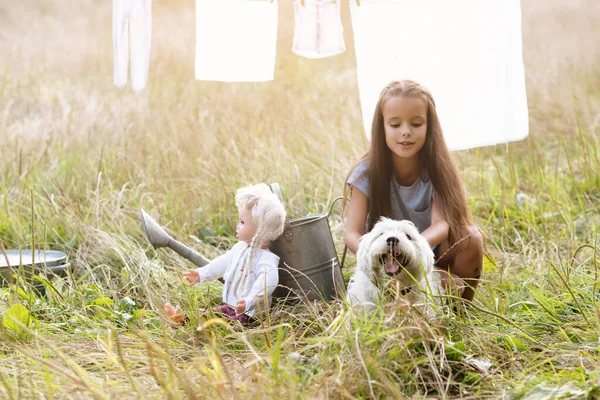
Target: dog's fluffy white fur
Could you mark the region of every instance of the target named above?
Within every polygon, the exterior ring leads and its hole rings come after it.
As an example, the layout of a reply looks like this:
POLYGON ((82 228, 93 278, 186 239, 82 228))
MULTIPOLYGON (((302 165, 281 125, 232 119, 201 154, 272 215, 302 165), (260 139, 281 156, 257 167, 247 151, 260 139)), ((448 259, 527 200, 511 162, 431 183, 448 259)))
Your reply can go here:
POLYGON ((434 254, 427 241, 419 232, 413 223, 405 220, 398 221, 382 217, 370 232, 364 235, 360 240, 357 253, 357 266, 349 284, 347 296, 351 306, 357 306, 370 314, 374 312, 383 292, 392 284, 398 295, 403 297, 408 303, 430 309, 429 305, 442 293, 442 288, 439 273, 434 271, 434 254))

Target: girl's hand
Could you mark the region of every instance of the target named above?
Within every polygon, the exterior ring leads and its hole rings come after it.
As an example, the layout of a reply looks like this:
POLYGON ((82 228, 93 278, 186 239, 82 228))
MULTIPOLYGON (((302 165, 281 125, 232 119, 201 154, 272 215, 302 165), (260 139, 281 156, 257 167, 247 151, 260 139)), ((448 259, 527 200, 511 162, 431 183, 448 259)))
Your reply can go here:
POLYGON ((239 314, 243 313, 244 312, 246 308, 246 304, 245 300, 238 300, 236 304, 236 313, 239 314))
POLYGON ((196 270, 192 269, 192 270, 185 271, 183 274, 184 277, 190 285, 193 285, 199 283, 200 277, 199 279, 199 274, 196 270))

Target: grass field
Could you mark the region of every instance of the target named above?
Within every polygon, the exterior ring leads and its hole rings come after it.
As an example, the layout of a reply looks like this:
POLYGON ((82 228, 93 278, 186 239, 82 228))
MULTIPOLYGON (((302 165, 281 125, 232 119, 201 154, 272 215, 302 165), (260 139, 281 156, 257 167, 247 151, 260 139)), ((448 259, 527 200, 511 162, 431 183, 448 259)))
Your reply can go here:
MULTIPOLYGON (((0 398, 404 398, 600 398, 600 271, 600 139, 600 2, 593 0, 523 0, 523 31, 531 136, 522 142, 455 153, 467 188, 472 216, 486 233, 488 261, 475 301, 458 316, 445 317, 439 330, 411 314, 371 320, 350 318, 343 301, 274 308, 267 325, 253 330, 236 329, 205 318, 201 310, 220 302, 220 283, 191 288, 184 286, 180 273, 191 265, 171 252, 151 249, 143 236, 139 216, 140 206, 151 212, 171 234, 212 259, 232 244, 236 213, 233 197, 237 187, 255 182, 280 182, 291 218, 326 211, 332 199, 341 194, 346 172, 368 147, 363 134, 347 3, 343 2, 348 52, 325 60, 304 60, 290 53, 293 24, 290 0, 281 1, 276 80, 258 85, 194 81, 194 0, 155 0, 149 87, 140 94, 112 87, 111 1, 0 0, 0 238, 5 248, 50 248, 67 252, 73 269, 68 279, 53 281, 46 297, 36 296, 25 282, 0 289, 0 312, 6 322, 0 329, 0 398), (165 300, 180 304, 190 312, 192 324, 173 330, 160 317, 165 300), (8 308, 20 303, 22 320, 30 316, 28 329, 7 322, 8 308)), ((331 229, 340 255, 343 245, 343 223, 339 208, 331 219, 331 229)), ((343 272, 348 276, 355 263, 351 256, 343 272)))

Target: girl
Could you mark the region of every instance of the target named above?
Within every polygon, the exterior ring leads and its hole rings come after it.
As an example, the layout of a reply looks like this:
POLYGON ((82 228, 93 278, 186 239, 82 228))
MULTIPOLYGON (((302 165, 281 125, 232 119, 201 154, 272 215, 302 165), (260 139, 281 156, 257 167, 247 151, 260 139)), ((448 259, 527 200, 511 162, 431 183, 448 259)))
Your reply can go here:
MULTIPOLYGON (((239 213, 239 222, 236 228, 236 236, 239 242, 223 255, 218 257, 203 267, 186 271, 183 275, 189 284, 197 284, 224 277, 223 304, 212 311, 227 319, 240 321, 244 325, 252 324, 255 315, 265 309, 265 296, 267 307, 271 302, 271 295, 278 283, 278 271, 279 257, 268 250, 269 244, 283 232, 286 215, 283 205, 265 183, 239 189, 236 194, 236 203, 239 213)), ((181 309, 166 302, 163 308, 168 318, 175 322, 184 323, 187 316, 181 314, 181 309)))
POLYGON ((414 81, 405 80, 390 82, 382 91, 377 102, 372 126, 371 145, 368 152, 349 173, 345 194, 350 190, 351 199, 348 211, 346 242, 349 249, 356 253, 361 236, 372 229, 382 215, 399 220, 407 219, 412 221, 433 248, 438 268, 449 273, 442 273, 442 280, 446 288, 451 289, 453 280, 463 298, 472 301, 483 265, 483 237, 471 223, 468 214, 464 188, 455 165, 445 143, 432 96, 428 90, 414 81))

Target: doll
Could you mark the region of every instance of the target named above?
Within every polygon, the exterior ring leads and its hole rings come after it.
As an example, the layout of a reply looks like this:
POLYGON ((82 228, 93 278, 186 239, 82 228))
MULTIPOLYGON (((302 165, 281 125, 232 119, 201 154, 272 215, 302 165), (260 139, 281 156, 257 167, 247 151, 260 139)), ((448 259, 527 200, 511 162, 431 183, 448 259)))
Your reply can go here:
MULTIPOLYGON (((229 320, 236 320, 247 326, 255 322, 255 317, 263 312, 271 303, 271 295, 278 283, 278 273, 279 257, 268 249, 270 242, 278 238, 283 232, 286 214, 282 203, 265 183, 242 188, 237 191, 235 199, 239 214, 239 221, 236 228, 236 237, 239 241, 232 248, 203 267, 184 272, 184 277, 190 285, 211 281, 223 277, 224 283, 222 299, 223 303, 213 310, 215 314, 229 320)), ((186 318, 179 307, 174 307, 167 302, 164 306, 165 313, 172 322, 184 324, 186 318)))

